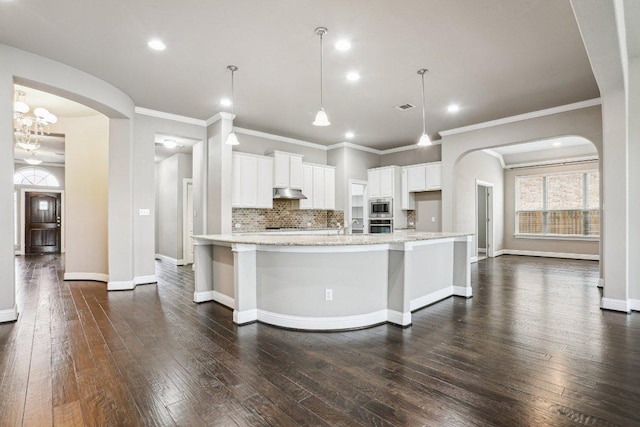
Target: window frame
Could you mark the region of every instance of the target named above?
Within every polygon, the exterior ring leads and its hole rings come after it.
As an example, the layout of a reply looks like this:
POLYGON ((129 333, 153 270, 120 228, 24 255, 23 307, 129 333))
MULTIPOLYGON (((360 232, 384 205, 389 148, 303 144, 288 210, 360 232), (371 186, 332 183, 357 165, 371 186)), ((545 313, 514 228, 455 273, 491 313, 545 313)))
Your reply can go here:
POLYGON ((516 175, 514 181, 514 191, 515 195, 514 202, 514 238, 533 239, 566 240, 595 241, 600 241, 600 229, 597 235, 577 234, 562 234, 548 233, 549 212, 568 211, 578 211, 578 209, 548 209, 548 178, 555 176, 579 174, 583 174, 582 185, 582 194, 583 200, 581 212, 583 213, 597 211, 601 217, 601 205, 597 208, 589 208, 589 174, 597 173, 599 185, 598 189, 600 196, 600 173, 598 169, 587 169, 581 170, 524 175, 516 175), (518 183, 518 179, 541 177, 543 178, 543 209, 539 210, 525 210, 521 212, 542 212, 542 225, 543 233, 519 233, 519 217, 520 187, 518 183))

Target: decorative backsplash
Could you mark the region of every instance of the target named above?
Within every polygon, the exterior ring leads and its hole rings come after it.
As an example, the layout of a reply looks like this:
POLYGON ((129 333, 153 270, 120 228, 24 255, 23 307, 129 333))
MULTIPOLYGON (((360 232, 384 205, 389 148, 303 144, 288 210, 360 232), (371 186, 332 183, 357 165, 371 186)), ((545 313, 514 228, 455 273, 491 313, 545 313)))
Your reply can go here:
POLYGON ((416 211, 414 210, 407 210, 407 228, 411 229, 415 229, 416 225, 416 211))
POLYGON ((272 209, 236 208, 232 208, 232 227, 235 232, 260 231, 269 227, 292 228, 307 228, 320 229, 335 228, 337 223, 343 224, 344 220, 344 211, 322 210, 299 210, 299 200, 274 199, 272 209), (239 228, 235 225, 240 224, 239 228))

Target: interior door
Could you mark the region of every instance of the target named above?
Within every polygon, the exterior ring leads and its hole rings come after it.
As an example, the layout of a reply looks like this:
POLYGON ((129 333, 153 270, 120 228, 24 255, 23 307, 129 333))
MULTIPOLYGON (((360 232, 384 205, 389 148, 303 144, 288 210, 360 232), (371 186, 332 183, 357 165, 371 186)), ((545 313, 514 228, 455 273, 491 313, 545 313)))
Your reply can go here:
POLYGON ((54 193, 27 192, 25 196, 25 254, 51 253, 60 253, 61 249, 61 193, 54 193))
POLYGON ((194 250, 193 239, 189 236, 193 236, 193 227, 194 223, 193 214, 193 184, 188 182, 187 187, 187 211, 186 215, 187 227, 187 235, 186 240, 188 243, 188 247, 186 253, 186 260, 185 260, 187 264, 193 264, 194 256, 194 250))

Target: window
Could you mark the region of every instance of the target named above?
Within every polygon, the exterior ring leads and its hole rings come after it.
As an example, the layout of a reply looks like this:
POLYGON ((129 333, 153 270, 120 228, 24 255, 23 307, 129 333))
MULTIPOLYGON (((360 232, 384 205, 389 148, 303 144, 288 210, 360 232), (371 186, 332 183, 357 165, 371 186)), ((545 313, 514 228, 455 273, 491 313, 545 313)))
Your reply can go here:
POLYGON ((57 178, 45 169, 36 167, 25 167, 16 171, 14 175, 14 185, 25 185, 47 187, 58 187, 59 185, 57 178))
POLYGON ((516 177, 516 234, 526 234, 556 236, 599 236, 599 175, 597 171, 566 173, 516 177))

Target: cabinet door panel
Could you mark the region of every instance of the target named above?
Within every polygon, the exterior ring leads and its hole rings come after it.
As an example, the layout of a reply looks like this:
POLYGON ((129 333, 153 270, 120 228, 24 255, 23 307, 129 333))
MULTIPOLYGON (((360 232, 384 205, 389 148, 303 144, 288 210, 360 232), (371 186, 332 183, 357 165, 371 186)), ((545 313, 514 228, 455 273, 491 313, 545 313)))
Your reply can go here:
POLYGON ((241 185, 240 192, 241 190, 241 203, 243 207, 257 207, 257 197, 258 193, 257 182, 258 159, 254 157, 240 157, 241 168, 240 166, 241 173, 241 177, 240 181, 241 185))
POLYGON ((380 197, 393 197, 394 179, 394 170, 391 168, 380 169, 380 197))
POLYGON ((275 153, 274 156, 274 187, 281 188, 289 188, 290 163, 290 156, 285 154, 275 153))
POLYGON ((241 165, 240 156, 234 154, 232 157, 232 207, 241 207, 241 165))
POLYGON ((408 175, 408 192, 415 192, 422 191, 426 190, 426 167, 423 165, 419 166, 415 166, 406 168, 408 175))
POLYGON ((401 174, 401 206, 403 210, 411 210, 415 209, 415 195, 409 192, 408 184, 409 168, 405 168, 407 169, 402 169, 401 174))
POLYGON ((324 209, 325 196, 324 181, 324 176, 325 168, 318 166, 313 166, 313 209, 324 209))
POLYGON ((262 208, 273 208, 273 160, 269 158, 258 159, 258 167, 257 184, 258 190, 257 203, 257 207, 262 208))
POLYGON ((324 188, 325 192, 324 205, 324 209, 333 210, 335 209, 335 170, 332 168, 326 168, 324 171, 324 188))
POLYGON ((294 156, 290 156, 290 167, 289 184, 290 188, 297 189, 301 189, 303 184, 302 165, 302 157, 294 156))
POLYGON ((373 170, 368 172, 368 184, 367 189, 369 198, 373 198, 380 197, 380 170, 373 170))
POLYGON ((431 164, 427 165, 426 171, 427 177, 427 189, 432 190, 437 190, 442 188, 441 179, 441 163, 431 164))
POLYGON ((302 165, 302 172, 303 176, 302 193, 308 198, 299 200, 299 205, 300 209, 313 209, 313 167, 310 165, 302 165))

